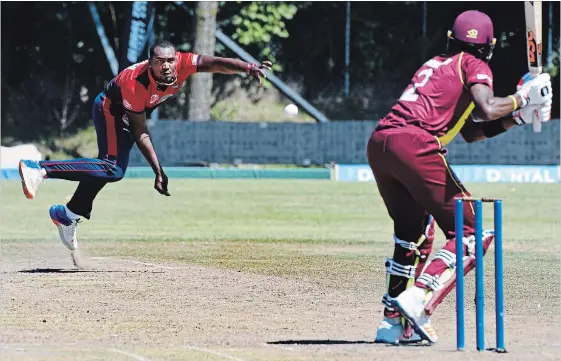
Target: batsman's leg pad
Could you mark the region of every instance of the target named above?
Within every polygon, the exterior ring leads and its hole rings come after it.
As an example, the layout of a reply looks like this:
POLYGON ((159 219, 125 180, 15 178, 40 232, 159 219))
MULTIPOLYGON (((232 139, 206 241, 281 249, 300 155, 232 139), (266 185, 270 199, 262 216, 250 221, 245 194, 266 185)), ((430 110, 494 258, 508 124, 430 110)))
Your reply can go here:
MULTIPOLYGON (((416 271, 415 279, 420 276, 425 266, 429 256, 432 251, 435 234, 435 221, 433 215, 427 215, 425 231, 420 240, 424 237, 424 240, 421 241, 418 246, 419 257, 417 266, 416 271)), ((415 282, 412 282, 408 287, 412 285, 415 282)))
MULTIPOLYGON (((426 270, 417 280, 416 285, 432 290, 427 295, 427 302, 425 306, 425 312, 430 316, 436 308, 450 292, 454 289, 456 282, 456 268, 455 245, 455 239, 450 239, 446 244, 443 249, 438 252, 435 257, 427 266, 426 270)), ((475 266, 475 236, 464 237, 464 245, 465 245, 463 262, 464 266, 464 275, 468 274, 475 266)), ((483 251, 485 256, 487 250, 494 239, 494 232, 490 231, 484 231, 483 238, 483 251)))
POLYGON ((427 215, 425 221, 424 232, 416 242, 410 242, 400 239, 394 235, 394 241, 395 245, 393 258, 387 259, 385 263, 388 289, 387 293, 383 296, 382 301, 385 307, 385 315, 389 317, 396 312, 391 305, 391 301, 407 288, 413 285, 415 279, 421 272, 432 249, 434 238, 435 223, 433 216, 427 215))

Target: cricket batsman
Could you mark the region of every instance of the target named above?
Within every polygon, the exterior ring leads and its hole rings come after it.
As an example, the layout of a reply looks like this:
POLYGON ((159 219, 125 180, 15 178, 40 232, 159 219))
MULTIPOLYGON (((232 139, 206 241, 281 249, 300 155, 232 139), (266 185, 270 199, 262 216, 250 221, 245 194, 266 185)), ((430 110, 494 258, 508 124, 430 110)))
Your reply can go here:
POLYGON ((264 69, 270 69, 272 65, 268 60, 260 64, 250 64, 237 59, 216 57, 176 51, 175 46, 168 41, 162 40, 155 43, 149 50, 149 59, 130 66, 119 73, 96 98, 93 107, 93 119, 97 136, 98 150, 98 157, 53 161, 42 161, 20 160, 19 169, 24 194, 28 199, 33 199, 40 185, 46 178, 61 179, 80 182, 71 200, 65 205, 53 205, 49 211, 51 219, 58 228, 61 240, 68 249, 73 250, 77 248, 77 225, 81 217, 90 219, 94 198, 107 183, 120 181, 124 177, 128 164, 130 151, 135 143, 155 173, 154 189, 163 195, 170 196, 168 189, 168 179, 159 161, 146 124, 147 117, 162 103, 178 92, 188 77, 197 72, 204 72, 230 74, 245 72, 256 78, 261 87, 261 78, 265 76, 264 69))
MULTIPOLYGON (((468 143, 498 136, 512 127, 548 121, 551 116, 552 93, 550 75, 542 74, 533 79, 523 78, 516 92, 506 97, 495 97, 493 90, 493 75, 488 63, 492 56, 496 40, 493 33, 493 23, 487 15, 478 11, 467 11, 458 15, 448 36, 447 52, 429 60, 420 67, 397 102, 372 133, 367 145, 367 156, 382 198, 394 225, 393 241, 395 245, 393 257, 386 261, 387 292, 383 295, 384 317, 377 330, 376 342, 395 344, 425 340, 432 344, 438 339, 429 317, 455 285, 455 237, 462 237, 464 246, 464 272, 469 272, 475 265, 474 209, 467 201, 464 206, 464 234, 455 234, 454 221, 454 198, 470 195, 446 162, 444 147, 459 133, 468 143), (443 248, 438 251, 431 262, 426 263, 433 246, 435 221, 448 239, 443 248)), ((494 237, 494 231, 485 231, 482 238, 485 253, 494 237)))

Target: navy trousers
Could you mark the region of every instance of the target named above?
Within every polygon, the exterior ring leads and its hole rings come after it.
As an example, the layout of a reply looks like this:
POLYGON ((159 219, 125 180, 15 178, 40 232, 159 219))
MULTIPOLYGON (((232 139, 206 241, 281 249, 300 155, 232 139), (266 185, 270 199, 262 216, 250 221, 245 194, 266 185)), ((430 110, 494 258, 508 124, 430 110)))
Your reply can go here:
POLYGON ((71 160, 41 161, 40 165, 46 170, 48 178, 54 178, 80 182, 72 198, 66 206, 75 213, 89 219, 95 198, 99 192, 107 183, 119 181, 124 177, 129 161, 130 151, 134 143, 134 139, 121 119, 122 115, 112 109, 111 100, 102 92, 96 97, 93 107, 93 119, 97 137, 98 153, 97 158, 80 158, 71 160))

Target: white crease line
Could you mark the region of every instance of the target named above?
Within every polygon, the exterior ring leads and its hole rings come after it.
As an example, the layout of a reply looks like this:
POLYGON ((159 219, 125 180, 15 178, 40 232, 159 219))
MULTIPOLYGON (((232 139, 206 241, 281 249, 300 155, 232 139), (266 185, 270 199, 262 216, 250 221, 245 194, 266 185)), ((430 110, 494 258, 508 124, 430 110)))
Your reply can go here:
POLYGON ((131 353, 130 353, 116 349, 110 349, 110 351, 128 356, 138 361, 150 361, 149 359, 145 358, 142 356, 131 353))
POLYGON ((109 260, 116 261, 125 262, 150 266, 162 268, 167 269, 178 269, 177 267, 173 267, 156 264, 152 263, 144 262, 137 261, 124 259, 120 259, 109 257, 92 257, 92 259, 105 260, 109 260))
MULTIPOLYGON (((44 348, 45 345, 39 344, 22 344, 24 345, 17 344, 12 345, 1 345, 1 348, 9 349, 10 347, 14 348, 18 351, 27 351, 25 350, 34 351, 39 351, 43 348, 46 352, 51 351, 49 347, 44 348), (32 350, 32 348, 36 348, 40 348, 37 350, 32 350)), ((108 349, 109 351, 125 355, 137 361, 151 361, 151 360, 139 355, 127 352, 112 348, 114 349, 108 349)), ((69 344, 63 344, 67 346, 69 344)), ((71 346, 76 346, 75 344, 71 346)))
POLYGON ((185 348, 201 352, 205 352, 211 354, 212 354, 223 357, 230 360, 239 361, 246 361, 246 360, 227 355, 216 351, 200 348, 193 346, 184 346, 185 348))

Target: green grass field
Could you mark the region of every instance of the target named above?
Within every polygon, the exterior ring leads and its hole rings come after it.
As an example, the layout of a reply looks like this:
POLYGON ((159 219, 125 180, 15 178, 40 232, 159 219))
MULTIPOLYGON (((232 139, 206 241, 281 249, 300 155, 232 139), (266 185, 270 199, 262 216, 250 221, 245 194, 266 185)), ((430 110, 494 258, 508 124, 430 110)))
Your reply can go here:
MULTIPOLYGON (((47 360, 53 359, 122 360, 384 360, 394 356, 403 359, 437 359, 455 349, 455 318, 453 293, 435 313, 435 325, 441 341, 431 347, 388 347, 372 343, 382 310, 380 300, 385 288, 384 261, 393 251, 392 224, 374 184, 284 180, 170 180, 171 197, 162 197, 152 187, 152 180, 127 180, 106 186, 95 202, 91 220, 80 224, 78 234, 85 270, 76 271, 47 214, 50 204, 65 202, 77 184, 52 180, 43 185, 33 202, 24 198, 18 181, 1 182, 2 214, 0 221, 2 248, 2 321, 0 336, 4 341, 4 359, 47 360)), ((504 198, 504 238, 507 356, 484 354, 483 358, 530 359, 554 359, 559 352, 559 233, 560 198, 558 185, 487 184, 466 184, 473 195, 504 198)), ((486 339, 489 347, 494 346, 493 257, 486 257, 486 339)), ((473 273, 466 280, 467 349, 475 350, 473 292, 473 273)), ((485 227, 492 227, 492 206, 485 206, 485 227)), ((459 359, 471 359, 477 355, 472 350, 460 355, 459 359)), ((441 248, 444 238, 438 230, 435 250, 441 248)))

